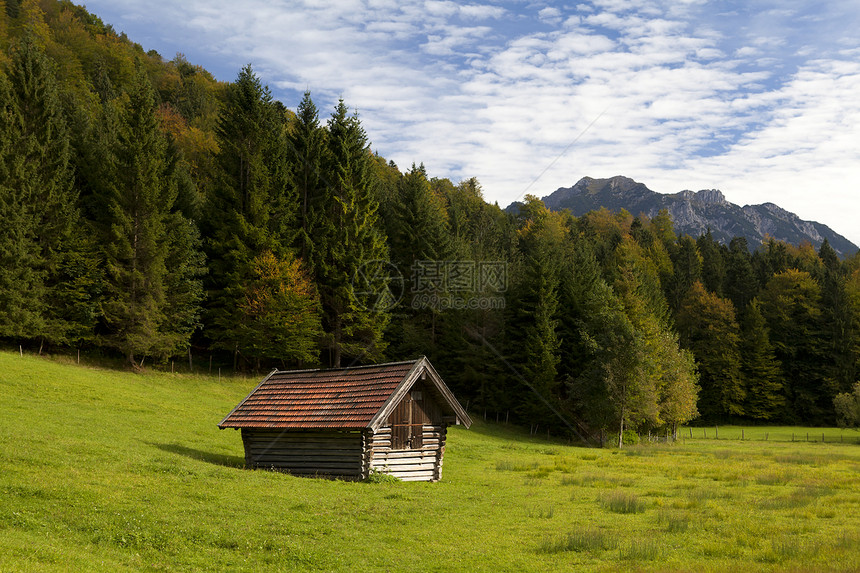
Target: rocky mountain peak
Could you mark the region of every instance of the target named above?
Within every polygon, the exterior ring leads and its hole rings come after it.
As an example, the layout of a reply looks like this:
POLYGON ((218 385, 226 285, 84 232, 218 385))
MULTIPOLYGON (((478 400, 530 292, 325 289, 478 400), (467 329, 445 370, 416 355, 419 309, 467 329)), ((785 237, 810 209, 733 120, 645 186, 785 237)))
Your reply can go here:
POLYGON ((583 178, 571 187, 559 189, 543 199, 544 205, 553 210, 569 209, 576 217, 604 207, 613 211, 625 209, 634 215, 644 214, 653 218, 662 209, 666 209, 672 218, 677 233, 696 237, 710 230, 717 240, 727 243, 735 236, 745 237, 750 248, 756 248, 767 235, 794 245, 808 240, 817 248, 826 238, 834 249, 843 256, 855 253, 858 247, 825 225, 804 220, 772 203, 740 207, 728 201, 719 189, 707 189, 696 191, 686 190, 673 194, 662 194, 653 191, 643 184, 621 175, 607 179, 583 178))
POLYGON ((713 204, 729 204, 722 192, 716 189, 710 189, 708 190, 700 190, 695 195, 697 200, 701 201, 702 203, 713 204))
POLYGON ((716 189, 710 189, 708 190, 701 190, 696 192, 689 190, 684 190, 674 195, 678 198, 688 202, 696 201, 705 204, 729 204, 722 192, 716 189))

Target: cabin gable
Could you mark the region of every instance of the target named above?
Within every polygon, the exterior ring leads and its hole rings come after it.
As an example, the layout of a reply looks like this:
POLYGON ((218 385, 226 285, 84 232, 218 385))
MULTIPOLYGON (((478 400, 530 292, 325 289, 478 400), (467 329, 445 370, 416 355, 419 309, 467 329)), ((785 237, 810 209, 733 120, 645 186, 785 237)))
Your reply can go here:
POLYGON ((442 409, 438 404, 431 390, 422 382, 411 387, 394 406, 384 424, 374 432, 369 432, 367 459, 369 460, 368 471, 376 471, 389 474, 405 481, 438 481, 441 477, 441 473, 447 427, 442 420, 442 409))

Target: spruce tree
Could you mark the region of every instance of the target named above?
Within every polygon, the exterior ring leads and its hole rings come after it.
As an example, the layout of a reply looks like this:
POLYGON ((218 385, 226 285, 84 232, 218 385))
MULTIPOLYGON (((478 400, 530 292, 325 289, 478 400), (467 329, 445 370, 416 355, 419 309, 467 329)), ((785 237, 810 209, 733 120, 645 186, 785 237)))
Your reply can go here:
POLYGON ((94 290, 88 283, 93 277, 93 261, 80 228, 76 193, 73 186, 69 131, 60 102, 60 89, 55 77, 54 65, 32 36, 26 34, 14 48, 8 79, 0 79, 1 104, 0 115, 0 209, 5 228, 0 233, 0 255, 5 273, 0 282, 0 335, 59 343, 68 343, 87 335, 93 325, 92 312, 76 313, 72 306, 77 303, 92 310, 91 299, 94 290))
POLYGON ((821 287, 808 272, 790 269, 772 277, 761 294, 761 311, 766 320, 777 359, 781 362, 787 400, 787 414, 789 421, 810 424, 832 423, 832 398, 837 392, 834 379, 829 377, 831 356, 827 351, 826 337, 822 335, 825 328, 821 306, 821 287))
POLYGON ((725 258, 727 251, 726 247, 719 244, 712 236, 709 228, 706 233, 698 238, 696 242, 699 252, 702 257, 702 267, 701 271, 702 281, 705 287, 711 292, 719 296, 723 296, 725 278, 726 274, 725 258))
POLYGON ((783 412, 785 404, 781 369, 772 346, 765 320, 761 313, 758 299, 754 299, 749 303, 741 323, 741 372, 747 391, 745 410, 747 416, 760 420, 777 420, 783 412))
POLYGON ((698 408, 704 418, 713 421, 745 415, 744 405, 746 397, 746 390, 741 376, 740 333, 733 305, 728 301, 706 291, 701 282, 695 282, 682 306, 677 319, 677 325, 682 344, 694 354, 699 367, 701 390, 698 408))
MULTIPOLYGON (((399 177, 396 188, 396 194, 387 201, 384 221, 387 232, 391 261, 407 281, 425 268, 441 270, 443 274, 455 274, 458 262, 451 262, 451 240, 444 200, 433 192, 423 167, 413 165, 409 172, 399 177)), ((430 304, 413 308, 409 299, 392 311, 393 323, 391 327, 399 341, 393 350, 403 355, 427 355, 438 361, 436 351, 439 331, 445 318, 453 318, 455 311, 441 309, 438 305, 430 304)), ((430 294, 434 296, 469 296, 474 293, 467 292, 456 284, 448 284, 448 292, 440 288, 432 293, 420 292, 413 293, 418 296, 430 294)), ((470 270, 476 268, 472 259, 470 270)))
MULTIPOLYGON (((524 336, 520 343, 522 353, 522 375, 531 383, 534 394, 524 393, 525 398, 521 414, 525 420, 536 423, 542 419, 546 420, 550 414, 544 402, 552 403, 557 402, 559 352, 558 319, 559 308, 558 291, 558 262, 553 260, 553 253, 541 250, 527 254, 524 276, 525 284, 528 294, 521 302, 521 311, 525 316, 520 317, 528 322, 523 331, 524 336)), ((553 420, 552 425, 558 425, 557 421, 553 420)))
POLYGON ((751 257, 746 240, 742 237, 735 237, 730 241, 726 270, 724 293, 733 303, 737 313, 742 313, 746 308, 748 304, 757 294, 759 285, 752 266, 751 257))
POLYGON ((371 166, 372 158, 365 133, 357 115, 349 115, 345 104, 341 99, 327 124, 327 160, 324 167, 327 183, 324 199, 316 203, 321 211, 312 218, 320 221, 312 236, 316 251, 314 273, 320 289, 325 335, 324 344, 330 366, 339 367, 344 357, 359 361, 371 361, 381 357, 385 349, 383 334, 389 319, 387 304, 380 299, 387 287, 385 275, 388 258, 385 237, 378 219, 378 204, 374 196, 374 181, 371 166))
POLYGON ((385 220, 391 251, 391 260, 400 267, 400 271, 407 274, 417 260, 446 260, 451 253, 450 245, 451 241, 444 201, 434 193, 426 177, 423 166, 417 167, 413 164, 409 172, 401 176, 398 182, 396 199, 392 201, 391 216, 385 220))
POLYGON ((4 74, 0 70, 0 220, 4 221, 0 233, 0 267, 4 268, 0 276, 0 336, 15 338, 32 338, 44 330, 41 307, 43 278, 38 269, 41 259, 37 250, 36 230, 37 226, 31 198, 32 190, 21 183, 26 179, 25 163, 18 154, 21 136, 19 131, 20 115, 12 95, 12 89, 4 74))
POLYGON ((557 409, 560 382, 558 377, 559 353, 559 275, 563 259, 563 245, 566 233, 559 214, 550 212, 535 196, 527 196, 520 210, 520 227, 518 231, 518 249, 521 257, 516 282, 512 291, 513 302, 508 310, 508 357, 516 365, 528 387, 518 389, 521 398, 517 407, 521 420, 533 423, 559 425, 548 404, 557 409))
POLYGON ((821 287, 822 316, 829 341, 825 351, 830 355, 830 376, 835 382, 839 392, 848 392, 856 380, 858 353, 860 346, 860 308, 856 308, 850 295, 849 281, 846 267, 839 259, 835 251, 826 238, 818 251, 822 264, 816 277, 821 287))
POLYGON ((560 305, 563 310, 560 316, 559 332, 561 360, 559 364, 560 377, 565 383, 565 393, 567 397, 567 409, 573 416, 589 426, 598 429, 607 429, 614 415, 604 380, 605 365, 613 352, 619 351, 630 343, 630 338, 625 337, 626 332, 632 338, 633 330, 614 292, 601 276, 600 266, 589 243, 581 239, 576 241, 571 257, 562 270, 560 284, 560 305))
POLYGON ((701 280, 702 268, 702 258, 699 252, 695 241, 687 234, 679 238, 673 262, 674 271, 666 290, 669 304, 673 311, 677 313, 687 293, 692 286, 694 282, 701 280))
POLYGON ((314 219, 322 214, 326 183, 325 177, 322 171, 325 160, 325 131, 320 125, 317 108, 311 98, 310 92, 306 92, 296 111, 296 119, 292 122, 286 139, 291 162, 293 166, 291 173, 292 183, 297 195, 300 230, 298 241, 301 256, 313 269, 318 261, 314 238, 317 226, 322 223, 314 219))
POLYGON ((176 179, 171 172, 167 152, 167 142, 161 132, 155 113, 154 95, 144 70, 138 65, 136 84, 120 116, 116 150, 109 184, 102 188, 103 195, 97 198, 106 212, 100 226, 104 257, 106 287, 102 309, 106 329, 104 340, 107 345, 121 351, 136 369, 147 355, 164 358, 187 348, 191 332, 196 326, 201 296, 199 243, 193 225, 173 209, 177 194, 176 179))
MULTIPOLYGON (((272 253, 278 261, 289 260, 296 237, 296 195, 290 177, 286 139, 286 118, 250 66, 245 66, 229 89, 228 100, 219 120, 217 132, 218 138, 217 174, 205 208, 206 249, 209 257, 209 273, 207 280, 209 295, 208 321, 210 325, 208 332, 216 347, 233 353, 234 367, 238 367, 240 355, 256 365, 261 357, 248 337, 247 313, 241 312, 246 285, 254 280, 254 261, 265 253, 272 253)), ((293 349, 285 348, 283 358, 288 360, 293 349)), ((268 328, 259 320, 256 325, 261 329, 268 328)), ((314 337, 315 333, 306 331, 305 336, 314 337)))

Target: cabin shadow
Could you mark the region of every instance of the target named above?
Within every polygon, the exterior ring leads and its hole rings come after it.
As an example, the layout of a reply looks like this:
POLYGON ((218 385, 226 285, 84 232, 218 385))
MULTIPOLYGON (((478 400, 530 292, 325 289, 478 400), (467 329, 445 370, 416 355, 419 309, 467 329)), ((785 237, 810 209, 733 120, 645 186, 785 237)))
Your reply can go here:
POLYGON ((221 454, 209 452, 176 444, 149 443, 152 445, 165 452, 184 456, 192 459, 199 460, 212 464, 227 467, 241 469, 245 467, 245 460, 243 456, 221 454))

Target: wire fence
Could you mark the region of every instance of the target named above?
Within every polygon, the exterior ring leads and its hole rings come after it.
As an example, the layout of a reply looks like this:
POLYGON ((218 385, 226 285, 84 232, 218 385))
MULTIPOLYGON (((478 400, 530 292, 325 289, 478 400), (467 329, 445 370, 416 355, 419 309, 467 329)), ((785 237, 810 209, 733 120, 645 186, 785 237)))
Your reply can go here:
POLYGON ((679 429, 678 436, 687 439, 748 441, 801 442, 837 443, 860 444, 860 429, 823 428, 783 427, 755 427, 721 426, 714 426, 686 427, 679 429))

